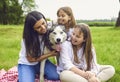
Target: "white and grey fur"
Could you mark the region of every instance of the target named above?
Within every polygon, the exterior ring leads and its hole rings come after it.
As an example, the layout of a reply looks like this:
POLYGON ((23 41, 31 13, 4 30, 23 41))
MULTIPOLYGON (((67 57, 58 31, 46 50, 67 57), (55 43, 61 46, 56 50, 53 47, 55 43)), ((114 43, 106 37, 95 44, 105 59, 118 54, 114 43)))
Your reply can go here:
MULTIPOLYGON (((44 53, 47 53, 48 51, 49 49, 49 51, 56 50, 56 46, 57 44, 61 44, 63 42, 67 39, 67 35, 65 31, 65 27, 62 25, 54 25, 50 28, 49 29, 47 35, 48 35, 47 40, 48 40, 46 44, 49 46, 45 47, 44 53)), ((44 70, 46 59, 45 59, 41 61, 40 72, 40 82, 44 82, 44 70)))

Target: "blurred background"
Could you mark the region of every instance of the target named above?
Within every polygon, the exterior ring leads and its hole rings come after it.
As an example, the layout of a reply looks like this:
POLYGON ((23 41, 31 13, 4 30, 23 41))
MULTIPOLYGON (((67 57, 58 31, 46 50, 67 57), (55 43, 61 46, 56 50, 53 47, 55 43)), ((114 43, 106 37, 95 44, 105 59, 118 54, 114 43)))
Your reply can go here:
POLYGON ((22 24, 24 20, 25 15, 29 12, 35 10, 42 12, 48 20, 56 20, 57 16, 57 14, 56 16, 57 11, 60 7, 67 6, 71 7, 73 11, 73 13, 77 22, 86 22, 88 23, 89 21, 96 22, 94 21, 103 22, 114 22, 115 26, 119 26, 119 24, 116 24, 119 19, 120 15, 119 16, 120 6, 120 0, 0 0, 0 24, 22 24))

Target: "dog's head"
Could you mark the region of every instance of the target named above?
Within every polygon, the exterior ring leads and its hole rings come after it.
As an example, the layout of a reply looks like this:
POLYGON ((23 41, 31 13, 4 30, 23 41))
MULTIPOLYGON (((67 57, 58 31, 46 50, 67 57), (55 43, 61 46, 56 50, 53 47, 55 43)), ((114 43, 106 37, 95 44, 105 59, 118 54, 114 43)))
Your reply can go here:
POLYGON ((60 45, 62 43, 67 39, 67 35, 65 31, 65 27, 62 25, 56 25, 52 26, 49 30, 48 36, 50 44, 55 48, 55 47, 60 45))
POLYGON ((56 25, 58 26, 54 26, 50 29, 49 38, 50 41, 53 45, 62 43, 63 42, 67 39, 67 34, 65 32, 65 27, 61 25, 56 25))

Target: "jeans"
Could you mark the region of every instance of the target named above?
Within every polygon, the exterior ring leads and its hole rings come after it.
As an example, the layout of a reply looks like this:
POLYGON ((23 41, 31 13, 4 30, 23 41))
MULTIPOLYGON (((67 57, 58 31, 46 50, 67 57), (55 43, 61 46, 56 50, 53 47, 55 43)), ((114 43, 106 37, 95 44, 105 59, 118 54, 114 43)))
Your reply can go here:
MULTIPOLYGON (((32 65, 18 64, 18 76, 19 82, 35 82, 36 74, 39 74, 40 72, 40 63, 36 64, 38 65, 32 65)), ((53 64, 48 60, 46 60, 45 68, 44 71, 44 75, 45 79, 50 80, 59 80, 59 74, 57 73, 56 66, 53 64)))

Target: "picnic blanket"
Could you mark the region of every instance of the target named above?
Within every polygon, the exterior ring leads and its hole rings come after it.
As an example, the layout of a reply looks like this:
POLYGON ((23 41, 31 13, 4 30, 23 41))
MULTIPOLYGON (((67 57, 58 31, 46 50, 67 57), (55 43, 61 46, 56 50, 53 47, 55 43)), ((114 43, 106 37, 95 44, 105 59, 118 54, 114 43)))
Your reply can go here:
MULTIPOLYGON (((17 66, 15 66, 11 68, 7 71, 3 69, 0 70, 0 82, 18 82, 18 73, 17 66)), ((56 81, 49 80, 45 79, 45 82, 60 82, 60 80, 56 81)), ((39 82, 39 79, 37 78, 36 77, 35 82, 39 82)))
POLYGON ((0 70, 0 82, 17 82, 18 78, 18 74, 17 67, 15 66, 11 68, 7 71, 3 69, 0 70))

